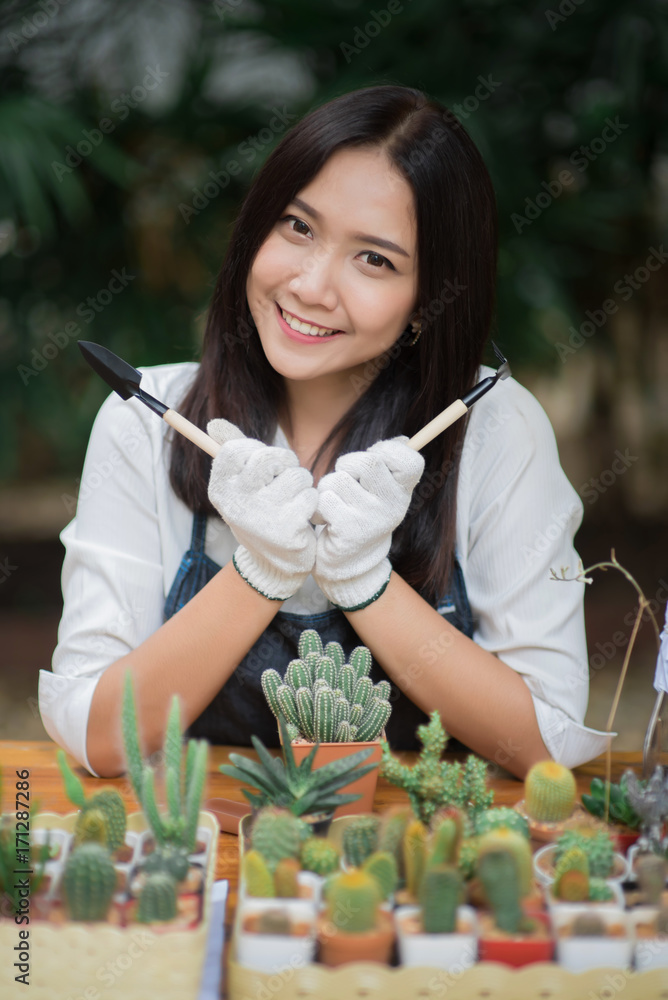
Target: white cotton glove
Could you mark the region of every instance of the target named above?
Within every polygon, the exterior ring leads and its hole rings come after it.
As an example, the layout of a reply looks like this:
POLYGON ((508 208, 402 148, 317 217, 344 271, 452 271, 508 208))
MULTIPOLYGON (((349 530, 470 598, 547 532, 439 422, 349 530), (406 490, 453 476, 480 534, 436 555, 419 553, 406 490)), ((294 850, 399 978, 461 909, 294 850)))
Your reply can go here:
POLYGON ((298 456, 290 449, 270 446, 245 436, 235 425, 223 419, 215 419, 207 423, 207 434, 223 446, 212 462, 208 491, 210 501, 230 528, 239 544, 233 556, 234 565, 242 577, 256 590, 273 600, 285 600, 296 592, 313 568, 316 545, 315 529, 310 521, 318 501, 311 472, 300 466, 298 456))
POLYGON ((422 474, 425 462, 420 453, 408 445, 407 436, 377 442, 365 451, 347 453, 337 460, 334 471, 323 476, 317 485, 318 502, 313 521, 326 524, 318 536, 313 577, 330 602, 344 610, 357 610, 375 601, 387 586, 392 568, 388 557, 393 531, 404 519, 410 503, 412 492, 422 474))

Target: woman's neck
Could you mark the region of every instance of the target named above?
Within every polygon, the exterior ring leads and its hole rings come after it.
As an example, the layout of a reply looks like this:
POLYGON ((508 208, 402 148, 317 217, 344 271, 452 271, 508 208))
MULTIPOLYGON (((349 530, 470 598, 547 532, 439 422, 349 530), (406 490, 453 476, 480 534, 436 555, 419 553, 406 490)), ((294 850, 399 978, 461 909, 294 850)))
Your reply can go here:
MULTIPOLYGON (((317 452, 332 430, 357 399, 349 377, 345 376, 340 380, 317 380, 301 381, 285 379, 286 393, 286 402, 279 415, 279 422, 291 447, 299 457, 302 465, 310 467, 317 452)), ((325 456, 325 460, 319 464, 319 475, 325 471, 329 456, 325 456)))

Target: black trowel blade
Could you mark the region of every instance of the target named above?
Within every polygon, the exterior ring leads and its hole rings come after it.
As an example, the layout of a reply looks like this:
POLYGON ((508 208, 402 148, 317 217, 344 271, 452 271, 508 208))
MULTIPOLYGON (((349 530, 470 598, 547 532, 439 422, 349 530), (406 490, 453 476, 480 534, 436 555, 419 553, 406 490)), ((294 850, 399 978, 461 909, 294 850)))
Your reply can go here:
POLYGON ((78 345, 84 358, 96 373, 101 376, 104 381, 125 400, 131 397, 140 395, 140 389, 141 373, 104 346, 92 342, 78 341, 78 345))

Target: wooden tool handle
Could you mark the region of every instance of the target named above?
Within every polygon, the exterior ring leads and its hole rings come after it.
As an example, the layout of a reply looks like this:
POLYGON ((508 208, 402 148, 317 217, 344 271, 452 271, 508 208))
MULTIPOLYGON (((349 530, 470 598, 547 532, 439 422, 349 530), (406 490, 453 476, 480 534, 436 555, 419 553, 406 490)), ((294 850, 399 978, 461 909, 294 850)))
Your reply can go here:
POLYGON ((220 449, 221 445, 215 441, 203 431, 180 414, 172 409, 167 409, 163 415, 163 419, 176 430, 211 456, 215 457, 220 449))
POLYGON ((416 450, 419 450, 466 413, 469 408, 459 399, 453 402, 412 437, 407 443, 416 450))

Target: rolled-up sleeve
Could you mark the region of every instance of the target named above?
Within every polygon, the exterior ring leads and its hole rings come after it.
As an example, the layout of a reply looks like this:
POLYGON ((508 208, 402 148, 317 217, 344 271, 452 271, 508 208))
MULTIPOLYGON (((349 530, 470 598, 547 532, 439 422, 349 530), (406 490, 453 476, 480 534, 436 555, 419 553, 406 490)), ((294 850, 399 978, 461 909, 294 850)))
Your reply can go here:
MULTIPOLYGON (((50 670, 39 671, 39 710, 49 736, 97 777, 86 756, 87 726, 92 699, 98 680, 109 665, 131 651, 161 625, 164 596, 160 533, 156 505, 154 463, 163 459, 147 427, 140 403, 133 399, 125 401, 113 393, 102 405, 93 426, 84 464, 75 517, 59 535, 66 549, 62 573, 64 608, 50 670)), ((157 419, 146 410, 149 419, 157 419)))
POLYGON ((532 695, 538 725, 546 747, 554 759, 572 768, 600 754, 606 750, 608 734, 583 726, 588 701, 589 681, 583 600, 584 582, 553 580, 550 570, 568 567, 568 576, 576 575, 580 559, 572 542, 583 517, 583 504, 561 468, 554 433, 546 414, 534 396, 511 378, 497 386, 473 408, 462 455, 458 502, 469 512, 461 531, 458 525, 458 548, 465 553, 463 569, 475 624, 473 640, 517 671, 524 679, 532 695))

